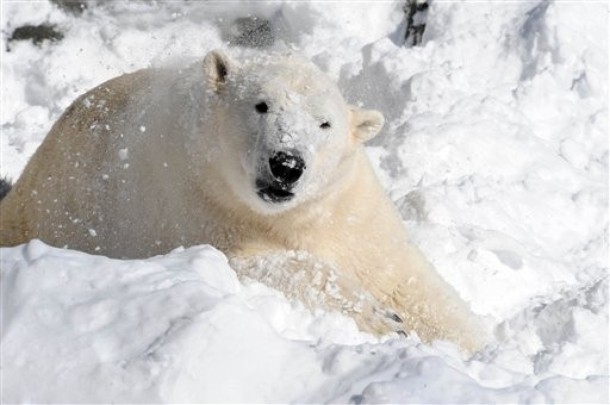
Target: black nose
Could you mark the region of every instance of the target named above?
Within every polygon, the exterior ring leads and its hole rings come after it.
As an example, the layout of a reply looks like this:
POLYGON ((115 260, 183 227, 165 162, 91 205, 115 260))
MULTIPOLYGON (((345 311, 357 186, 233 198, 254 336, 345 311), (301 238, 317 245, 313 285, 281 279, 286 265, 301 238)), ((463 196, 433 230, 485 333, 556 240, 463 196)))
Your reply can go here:
POLYGON ((298 153, 294 152, 278 151, 269 160, 269 166, 272 174, 275 180, 286 186, 296 183, 303 173, 305 169, 305 163, 302 157, 298 153))

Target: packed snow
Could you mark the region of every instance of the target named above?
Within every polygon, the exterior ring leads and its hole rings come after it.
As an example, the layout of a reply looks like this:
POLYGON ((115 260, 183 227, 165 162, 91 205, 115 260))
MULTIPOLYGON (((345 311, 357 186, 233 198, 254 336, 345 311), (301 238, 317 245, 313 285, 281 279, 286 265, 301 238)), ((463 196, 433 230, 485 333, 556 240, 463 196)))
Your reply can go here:
POLYGON ((300 51, 336 80, 348 101, 381 110, 388 120, 382 134, 366 148, 383 183, 402 214, 411 236, 444 278, 453 285, 492 332, 495 340, 469 358, 448 342, 421 343, 416 336, 376 338, 359 331, 352 320, 338 313, 307 310, 303 305, 253 280, 239 280, 222 253, 210 246, 181 247, 166 255, 142 260, 122 261, 48 246, 39 241, 0 250, 2 306, 1 397, 3 403, 183 402, 366 403, 608 403, 608 4, 594 1, 449 2, 435 0, 415 17, 426 24, 421 45, 404 44, 406 25, 402 2, 222 2, 154 1, 91 2, 81 13, 44 2, 2 1, 0 175, 16 179, 60 113, 80 94, 108 79, 143 67, 189 64, 218 47, 238 57, 248 48, 300 51), (64 37, 39 43, 10 38, 18 26, 52 24, 64 37))

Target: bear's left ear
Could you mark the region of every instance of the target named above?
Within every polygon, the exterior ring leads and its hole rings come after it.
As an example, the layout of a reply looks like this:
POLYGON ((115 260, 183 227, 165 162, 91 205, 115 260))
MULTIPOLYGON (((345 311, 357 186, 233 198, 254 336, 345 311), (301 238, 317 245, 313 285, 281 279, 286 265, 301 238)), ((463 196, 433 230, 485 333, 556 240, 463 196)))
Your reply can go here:
POLYGON ((205 72, 207 76, 208 82, 212 89, 217 92, 223 88, 227 81, 228 76, 230 74, 238 69, 238 63, 233 60, 220 50, 213 50, 206 55, 203 62, 205 72))
POLYGON ((384 118, 381 112, 374 110, 365 110, 355 106, 350 106, 349 109, 350 114, 351 130, 355 138, 361 142, 365 142, 371 139, 376 135, 377 135, 383 126, 384 122, 384 118))

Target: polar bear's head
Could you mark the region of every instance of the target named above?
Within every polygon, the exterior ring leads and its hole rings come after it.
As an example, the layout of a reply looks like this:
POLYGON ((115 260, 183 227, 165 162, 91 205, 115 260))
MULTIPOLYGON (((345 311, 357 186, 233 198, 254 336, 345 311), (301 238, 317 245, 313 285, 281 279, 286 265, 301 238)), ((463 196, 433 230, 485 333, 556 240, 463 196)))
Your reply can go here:
POLYGON ((302 203, 331 193, 351 171, 352 158, 357 147, 378 133, 383 124, 383 116, 378 112, 347 105, 335 84, 311 63, 293 55, 260 58, 240 65, 219 51, 212 51, 203 62, 215 106, 212 118, 219 154, 217 161, 221 175, 236 195, 254 211, 264 214, 272 214, 288 210, 302 203))

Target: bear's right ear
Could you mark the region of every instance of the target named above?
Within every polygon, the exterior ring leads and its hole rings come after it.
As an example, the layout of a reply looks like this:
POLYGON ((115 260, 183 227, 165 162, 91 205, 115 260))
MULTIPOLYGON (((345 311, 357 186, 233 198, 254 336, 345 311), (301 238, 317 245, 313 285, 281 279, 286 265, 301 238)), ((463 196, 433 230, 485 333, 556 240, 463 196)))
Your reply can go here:
POLYGON ((217 92, 223 88, 227 81, 227 76, 238 69, 238 64, 223 52, 219 50, 213 50, 206 55, 203 62, 205 72, 207 76, 208 83, 213 90, 217 92))

